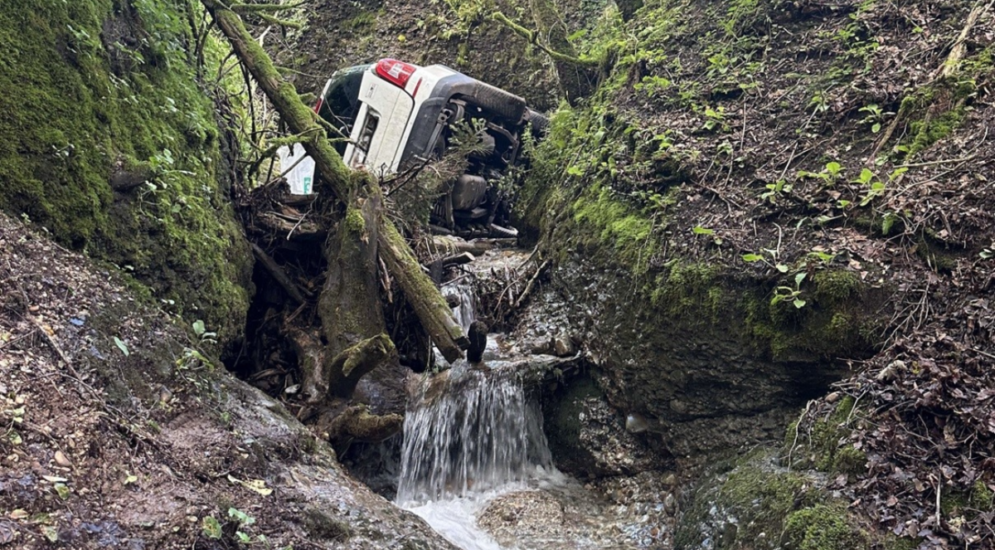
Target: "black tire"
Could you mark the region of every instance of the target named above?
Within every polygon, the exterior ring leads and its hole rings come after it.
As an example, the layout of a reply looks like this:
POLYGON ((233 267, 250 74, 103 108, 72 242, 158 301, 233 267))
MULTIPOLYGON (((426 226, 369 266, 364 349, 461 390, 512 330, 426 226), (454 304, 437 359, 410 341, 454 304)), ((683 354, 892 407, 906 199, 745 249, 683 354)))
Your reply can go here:
POLYGON ((526 122, 531 123, 532 134, 534 138, 539 139, 544 138, 549 129, 549 119, 544 115, 531 109, 528 109, 526 115, 526 122))
POLYGON ((465 96, 466 100, 481 108, 491 112, 516 124, 523 122, 527 112, 527 108, 524 99, 501 89, 481 82, 476 82, 472 93, 465 96))

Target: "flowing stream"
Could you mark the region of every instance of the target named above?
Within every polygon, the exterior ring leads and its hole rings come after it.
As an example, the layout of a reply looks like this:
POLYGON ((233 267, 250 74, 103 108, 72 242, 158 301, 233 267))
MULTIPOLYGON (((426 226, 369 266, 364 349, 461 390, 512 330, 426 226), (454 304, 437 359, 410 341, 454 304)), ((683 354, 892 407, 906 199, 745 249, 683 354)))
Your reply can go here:
MULTIPOLYGON (((412 400, 405 418, 401 473, 396 500, 400 505, 424 518, 435 530, 464 550, 493 550, 503 548, 476 525, 477 514, 495 497, 560 477, 555 471, 542 427, 542 417, 537 403, 529 400, 516 372, 503 366, 494 342, 489 340, 484 357, 488 367, 473 366, 461 360, 448 372, 424 379, 418 396, 412 400)), ((444 293, 459 300, 454 314, 466 330, 475 318, 475 299, 471 285, 458 284, 443 287, 444 293)))

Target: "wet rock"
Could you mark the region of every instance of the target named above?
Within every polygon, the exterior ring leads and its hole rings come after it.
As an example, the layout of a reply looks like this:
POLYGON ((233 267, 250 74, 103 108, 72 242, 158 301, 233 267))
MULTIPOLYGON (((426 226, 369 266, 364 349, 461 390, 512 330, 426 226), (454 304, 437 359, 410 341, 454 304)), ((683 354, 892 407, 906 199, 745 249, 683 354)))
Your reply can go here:
POLYGON ((672 516, 676 514, 677 510, 677 500, 673 493, 668 493, 664 500, 664 510, 668 515, 672 516))
POLYGON ((556 356, 561 357, 566 357, 575 355, 577 351, 576 346, 570 336, 564 332, 560 332, 553 338, 553 351, 556 356))
MULTIPOLYGON (((702 456, 711 452, 737 448, 745 442, 779 438, 808 395, 818 395, 847 372, 843 363, 822 361, 817 355, 797 353, 773 359, 755 350, 744 338, 742 299, 758 281, 742 280, 743 287, 721 273, 708 280, 714 295, 721 297, 714 313, 676 308, 672 315, 638 295, 626 270, 612 271, 577 252, 551 272, 551 279, 544 292, 537 294, 522 315, 521 329, 515 333, 525 336, 539 323, 551 327, 549 319, 555 319, 555 327, 577 327, 577 334, 583 334, 584 356, 600 368, 607 401, 615 408, 642 413, 667 429, 660 433, 661 445, 677 456, 702 456)), ((680 292, 696 290, 694 269, 676 270, 659 290, 674 293, 678 301, 680 292)), ((686 300, 697 308, 696 296, 686 300)))
POLYGON ((670 488, 675 487, 677 483, 677 479, 675 473, 669 473, 664 476, 662 481, 664 485, 670 488))
POLYGON ((472 364, 479 363, 482 361, 483 355, 487 342, 487 336, 488 328, 486 324, 478 320, 471 323, 468 333, 470 345, 467 351, 467 361, 472 364))
POLYGON ((574 380, 564 389, 549 398, 549 404, 544 409, 546 431, 554 461, 562 471, 584 478, 611 475, 631 475, 639 472, 661 469, 668 457, 667 451, 652 448, 625 429, 626 419, 608 405, 603 393, 593 379, 585 376, 574 380))
POLYGON ((626 418, 626 430, 632 433, 638 433, 645 432, 649 427, 649 423, 643 415, 636 413, 630 413, 626 418))

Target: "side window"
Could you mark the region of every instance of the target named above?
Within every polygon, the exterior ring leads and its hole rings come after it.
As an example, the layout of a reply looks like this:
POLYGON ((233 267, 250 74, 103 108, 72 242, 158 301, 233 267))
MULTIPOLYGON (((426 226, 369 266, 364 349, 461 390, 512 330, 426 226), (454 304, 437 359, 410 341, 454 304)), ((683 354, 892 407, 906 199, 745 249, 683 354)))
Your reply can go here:
POLYGON ((355 150, 352 163, 354 168, 361 167, 365 161, 374 135, 379 124, 379 115, 371 110, 369 110, 364 126, 358 140, 355 145, 355 150))

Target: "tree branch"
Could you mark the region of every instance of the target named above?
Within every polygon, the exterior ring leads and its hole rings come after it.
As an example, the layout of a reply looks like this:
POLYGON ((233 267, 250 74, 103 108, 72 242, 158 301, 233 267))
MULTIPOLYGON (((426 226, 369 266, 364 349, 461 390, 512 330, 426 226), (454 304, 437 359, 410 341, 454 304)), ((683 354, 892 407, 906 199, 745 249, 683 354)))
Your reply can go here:
POLYGON ((539 41, 538 33, 530 30, 512 21, 499 11, 492 14, 492 19, 505 25, 511 30, 525 39, 555 60, 576 65, 590 67, 598 67, 599 61, 588 59, 583 59, 553 50, 545 44, 539 41))

